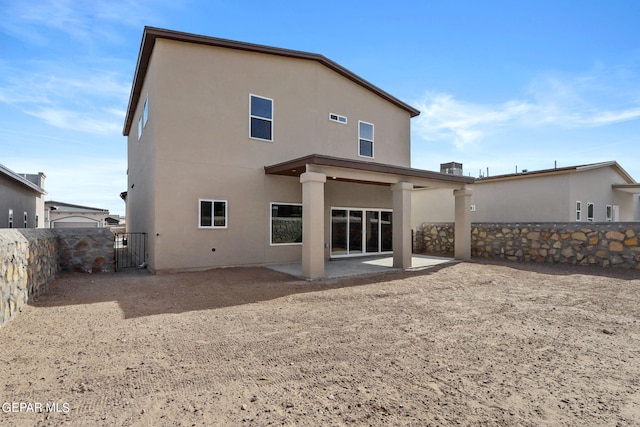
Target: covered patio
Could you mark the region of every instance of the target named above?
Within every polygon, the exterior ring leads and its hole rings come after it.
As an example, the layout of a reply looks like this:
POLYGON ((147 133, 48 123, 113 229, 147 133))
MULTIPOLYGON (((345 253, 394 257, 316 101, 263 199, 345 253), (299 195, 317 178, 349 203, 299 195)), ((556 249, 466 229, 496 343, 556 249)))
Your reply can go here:
MULTIPOLYGON (((419 255, 413 254, 411 258, 412 267, 405 269, 393 267, 393 256, 356 257, 350 258, 332 259, 325 263, 324 278, 338 278, 376 274, 407 270, 421 270, 456 262, 453 258, 419 255)), ((264 267, 272 270, 282 272, 296 277, 305 278, 302 273, 302 264, 299 262, 295 263, 285 263, 266 266, 264 267)))
POLYGON ((302 248, 301 277, 312 279, 326 277, 325 232, 325 183, 329 180, 360 183, 388 187, 391 192, 393 217, 392 229, 393 249, 391 266, 400 269, 407 269, 413 267, 411 227, 411 197, 413 189, 436 188, 450 188, 455 199, 455 259, 467 261, 470 257, 470 191, 466 185, 474 182, 473 178, 392 165, 314 154, 285 162, 265 167, 265 174, 271 174, 298 177, 302 186, 302 203, 303 207, 302 220, 302 248))

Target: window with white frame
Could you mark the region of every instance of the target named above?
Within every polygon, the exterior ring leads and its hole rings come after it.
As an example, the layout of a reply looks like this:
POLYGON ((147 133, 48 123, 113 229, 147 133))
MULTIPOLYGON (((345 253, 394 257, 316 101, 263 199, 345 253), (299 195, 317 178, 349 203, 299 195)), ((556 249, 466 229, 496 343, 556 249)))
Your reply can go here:
POLYGON ((358 152, 359 156, 373 158, 374 156, 374 125, 370 123, 359 121, 359 141, 358 152))
POLYGON ((578 201, 576 203, 576 221, 581 221, 581 203, 582 202, 578 201))
POLYGON ((287 244, 302 244, 302 204, 280 203, 271 203, 271 229, 270 233, 271 237, 270 242, 272 245, 287 244))
POLYGON ((606 205, 606 220, 607 222, 611 222, 613 219, 613 209, 612 205, 606 205))
POLYGON ((347 124, 347 117, 340 115, 332 113, 329 113, 329 119, 332 121, 339 122, 337 123, 347 124))
POLYGON ((10 209, 8 211, 8 228, 13 228, 13 211, 14 210, 10 209))
POLYGON ((587 205, 587 221, 592 222, 594 221, 594 203, 590 202, 588 202, 587 205))
POLYGON ((250 138, 259 139, 269 141, 273 141, 273 100, 271 99, 251 94, 250 97, 250 138))
POLYGON ((28 228, 28 214, 29 213, 25 212, 23 214, 23 220, 24 228, 28 228))
POLYGON ((227 200, 199 199, 199 207, 198 212, 199 222, 198 228, 227 228, 228 221, 227 220, 227 200))
POLYGON ((148 95, 146 96, 143 108, 143 115, 142 113, 143 121, 143 127, 146 126, 148 119, 148 95))
POLYGON ((148 95, 145 99, 143 106, 143 110, 138 120, 138 139, 139 141, 141 137, 143 132, 144 127, 145 127, 148 120, 148 95))

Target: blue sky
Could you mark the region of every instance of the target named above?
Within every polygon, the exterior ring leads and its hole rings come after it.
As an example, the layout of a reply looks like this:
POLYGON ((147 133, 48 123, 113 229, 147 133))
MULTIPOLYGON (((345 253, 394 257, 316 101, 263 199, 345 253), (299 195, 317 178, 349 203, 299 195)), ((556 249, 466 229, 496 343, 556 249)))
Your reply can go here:
POLYGON ((123 121, 144 25, 323 54, 395 96, 421 110, 422 114, 412 121, 412 167, 439 171, 439 163, 452 161, 463 162, 466 175, 477 176, 488 169, 491 175, 538 169, 617 160, 636 180, 640 180, 640 4, 635 0, 534 0, 361 1, 119 0, 36 0, 30 1, 0 0, 0 163, 17 172, 46 173, 47 199, 105 208, 116 214, 124 214, 124 205, 118 194, 126 189, 126 139, 122 135, 123 121))

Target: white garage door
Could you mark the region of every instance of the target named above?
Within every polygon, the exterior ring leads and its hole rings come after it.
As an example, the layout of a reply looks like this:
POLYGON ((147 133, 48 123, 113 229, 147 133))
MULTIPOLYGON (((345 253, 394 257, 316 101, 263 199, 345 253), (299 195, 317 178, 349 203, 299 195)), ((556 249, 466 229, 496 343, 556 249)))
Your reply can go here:
POLYGON ((58 221, 53 223, 53 228, 97 228, 98 223, 96 222, 62 222, 58 221))

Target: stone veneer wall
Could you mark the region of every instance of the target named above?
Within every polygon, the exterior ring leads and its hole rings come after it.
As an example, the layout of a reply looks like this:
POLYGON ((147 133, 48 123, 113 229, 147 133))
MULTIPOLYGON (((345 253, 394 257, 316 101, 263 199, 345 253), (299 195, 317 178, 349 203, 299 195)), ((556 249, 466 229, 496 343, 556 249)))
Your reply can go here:
MULTIPOLYGON (((471 251, 472 257, 491 258, 502 258, 514 261, 557 263, 640 269, 640 222, 626 222, 586 223, 575 222, 571 223, 472 223, 471 251)), ((453 224, 434 224, 424 223, 414 234, 414 252, 449 256, 453 255, 454 228, 453 224)))
POLYGON ((1 229, 0 237, 0 326, 15 316, 31 297, 45 291, 47 286, 53 279, 58 271, 58 242, 56 234, 50 229, 1 229))
POLYGON ((113 235, 108 229, 0 229, 0 326, 13 318, 32 297, 44 292, 59 271, 106 272, 113 271, 113 235))
POLYGON ((61 271, 90 273, 109 272, 114 272, 114 235, 109 229, 103 228, 70 228, 68 229, 54 229, 59 239, 59 262, 61 271))

